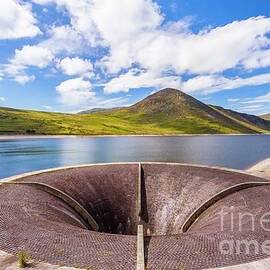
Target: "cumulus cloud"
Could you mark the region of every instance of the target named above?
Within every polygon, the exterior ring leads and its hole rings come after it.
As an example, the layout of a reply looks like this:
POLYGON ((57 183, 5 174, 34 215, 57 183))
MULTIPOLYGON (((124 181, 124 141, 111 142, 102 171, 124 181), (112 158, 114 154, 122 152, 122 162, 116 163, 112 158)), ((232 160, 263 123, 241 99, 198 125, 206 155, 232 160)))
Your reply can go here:
POLYGON ((58 68, 62 70, 64 74, 69 75, 79 75, 88 73, 92 71, 93 70, 93 66, 90 60, 83 59, 77 58, 79 57, 71 58, 67 57, 63 59, 57 64, 58 68))
MULTIPOLYGON (((46 39, 35 45, 26 45, 21 49, 16 49, 13 58, 10 58, 8 64, 3 65, 2 73, 22 84, 34 79, 34 76, 29 76, 26 72, 27 68, 30 66, 41 68, 45 68, 51 64, 58 54, 63 53, 70 54, 82 52, 83 41, 81 35, 69 26, 67 24, 59 27, 54 26, 49 29, 47 33, 49 37, 46 39)), ((60 61, 60 66, 67 75, 73 75, 80 74, 81 69, 88 70, 85 74, 86 77, 91 77, 92 64, 90 62, 88 68, 85 68, 89 61, 80 59, 77 57, 73 58, 65 58, 62 65, 60 61), (71 64, 73 64, 74 72, 72 69, 71 64)))
POLYGON ((118 77, 114 78, 106 84, 104 86, 104 92, 107 94, 122 92, 128 92, 132 88, 149 87, 162 88, 167 87, 176 88, 180 88, 181 84, 181 77, 177 76, 160 76, 152 72, 142 71, 137 69, 133 69, 122 75, 118 77))
POLYGON ((6 100, 4 97, 0 97, 0 101, 3 102, 7 101, 6 100))
POLYGON ((33 37, 41 33, 40 29, 36 25, 37 21, 34 17, 31 10, 31 4, 18 0, 2 0, 0 3, 0 39, 16 39, 24 37, 33 37))
POLYGON ((150 0, 132 0, 128 1, 124 0, 119 0, 115 1, 109 0, 34 0, 35 3, 42 4, 56 3, 60 7, 65 7, 71 17, 71 22, 74 29, 85 36, 93 46, 104 42, 108 45, 112 42, 116 43, 124 39, 129 39, 140 31, 154 28, 158 26, 162 19, 159 13, 159 6, 150 0))
POLYGON ((23 85, 30 81, 33 81, 35 78, 35 76, 33 75, 30 76, 26 75, 15 75, 14 80, 20 84, 23 85))
MULTIPOLYGON (((254 17, 214 28, 209 27, 197 33, 193 33, 191 26, 192 20, 187 18, 174 22, 164 23, 164 15, 154 0, 31 0, 37 4, 44 5, 55 3, 59 11, 70 17, 70 23, 63 25, 56 24, 47 27, 46 38, 35 45, 27 45, 16 52, 2 72, 23 85, 35 78, 25 73, 30 66, 45 68, 52 64, 66 75, 81 77, 62 82, 56 89, 63 104, 72 106, 83 104, 87 101, 103 102, 95 98, 93 91, 94 86, 103 86, 105 94, 115 94, 121 92, 127 92, 132 88, 148 87, 158 89, 166 87, 178 88, 189 93, 209 94, 227 89, 234 89, 245 86, 270 83, 270 74, 263 74, 254 76, 234 77, 225 77, 223 72, 230 69, 241 70, 242 74, 247 73, 251 70, 270 66, 270 39, 267 35, 270 31, 270 18, 262 17, 254 17), (106 78, 96 85, 86 79, 91 77, 94 72, 96 77, 106 78), (89 56, 95 53, 96 57, 95 64, 82 57, 89 56), (189 75, 189 79, 184 82, 185 75, 189 75)), ((0 5, 6 5, 12 12, 8 20, 4 15, 0 16, 0 40, 6 34, 11 38, 16 38, 22 36, 34 36, 40 33, 31 10, 31 5, 17 0, 0 1, 0 5), (8 31, 1 31, 4 26, 8 31)))
POLYGON ((28 46, 24 46, 21 50, 16 49, 14 58, 10 60, 11 63, 15 65, 35 66, 41 68, 48 66, 53 59, 54 57, 50 50, 49 49, 37 46, 32 46, 26 45, 28 46))
POLYGON ((111 50, 110 56, 103 59, 105 66, 111 71, 116 72, 123 68, 130 67, 132 63, 139 63, 141 67, 161 72, 162 71, 172 70, 178 74, 188 73, 192 74, 217 73, 241 65, 244 60, 247 61, 251 55, 250 51, 256 52, 262 50, 264 46, 269 45, 269 41, 264 35, 270 31, 270 18, 257 17, 246 20, 234 22, 225 26, 203 31, 198 34, 191 33, 184 28, 180 28, 177 34, 172 26, 168 29, 163 30, 158 28, 150 31, 142 31, 137 34, 135 38, 119 40, 117 44, 110 42, 111 50))
MULTIPOLYGON (((162 71, 166 71, 169 67, 179 74, 186 72, 193 74, 210 73, 221 72, 230 68, 235 67, 244 61, 248 61, 250 54, 264 48, 270 41, 264 36, 270 29, 270 19, 262 17, 252 18, 241 21, 236 21, 225 26, 202 31, 198 34, 194 34, 188 30, 187 24, 181 21, 162 26, 163 18, 157 5, 153 2, 149 0, 132 0, 127 2, 126 0, 113 1, 109 0, 91 0, 86 1, 64 0, 54 0, 60 6, 64 6, 68 11, 72 19, 72 26, 87 39, 93 45, 101 44, 110 48, 110 54, 104 57, 102 64, 111 72, 117 73, 123 68, 131 67, 133 63, 139 63, 141 67, 151 69, 162 71)), ((40 3, 47 3, 53 1, 36 1, 40 3)))
POLYGON ((265 84, 270 83, 270 73, 253 76, 246 78, 242 78, 238 77, 234 78, 227 78, 223 76, 217 75, 197 76, 183 83, 181 89, 187 93, 198 92, 205 94, 214 93, 223 90, 241 88, 239 87, 261 85, 265 84))
POLYGON ((38 46, 41 47, 49 49, 54 55, 61 53, 74 54, 74 53, 78 54, 83 51, 82 50, 83 42, 83 38, 81 34, 69 25, 64 25, 60 26, 53 26, 49 29, 47 35, 48 33, 49 38, 39 43, 38 46))
POLYGON ((14 57, 10 59, 8 64, 2 65, 3 67, 2 73, 13 79, 19 83, 23 85, 28 82, 35 79, 35 75, 29 75, 25 72, 28 66, 31 66, 40 68, 44 68, 48 66, 52 61, 54 57, 50 50, 46 48, 43 48, 38 46, 34 46, 26 45, 20 50, 16 49, 14 57))
POLYGON ((85 80, 82 78, 76 78, 74 79, 70 79, 63 82, 61 84, 56 87, 56 91, 60 94, 60 101, 65 105, 70 106, 74 106, 82 104, 87 103, 87 101, 95 96, 95 92, 91 92, 92 86, 90 82, 85 80))
POLYGON ((251 52, 253 53, 246 58, 248 59, 244 59, 242 63, 246 69, 254 69, 266 67, 270 66, 270 50, 264 50, 266 51, 260 50, 262 51, 251 52))
POLYGON ((53 3, 62 8, 71 16, 71 26, 60 26, 52 28, 49 39, 40 44, 58 54, 62 50, 74 54, 74 48, 82 48, 82 43, 86 41, 89 49, 103 47, 107 52, 94 66, 102 68, 106 75, 114 75, 112 80, 104 84, 104 93, 127 92, 130 88, 149 87, 181 87, 180 78, 185 74, 193 75, 193 78, 182 84, 182 91, 210 93, 227 89, 231 89, 247 85, 256 85, 270 82, 265 74, 260 77, 254 76, 250 78, 226 78, 220 74, 229 69, 241 68, 243 71, 257 68, 270 66, 270 54, 268 49, 270 45, 270 40, 267 35, 270 31, 270 18, 262 17, 254 17, 244 20, 236 21, 220 27, 203 29, 198 33, 193 33, 190 27, 192 21, 186 18, 181 21, 164 23, 164 16, 161 12, 160 8, 153 0, 119 0, 115 1, 109 0, 34 0, 35 3, 45 5, 53 3), (134 65, 138 67, 139 72, 134 72, 134 65))

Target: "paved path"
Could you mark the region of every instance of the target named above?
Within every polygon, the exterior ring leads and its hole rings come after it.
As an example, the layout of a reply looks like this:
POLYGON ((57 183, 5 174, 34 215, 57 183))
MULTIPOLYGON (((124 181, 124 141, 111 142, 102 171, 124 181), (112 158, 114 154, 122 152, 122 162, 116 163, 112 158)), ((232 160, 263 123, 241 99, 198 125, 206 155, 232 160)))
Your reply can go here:
POLYGON ((246 170, 249 173, 251 173, 258 176, 263 177, 267 179, 270 179, 270 158, 268 159, 266 159, 258 163, 246 170))
MULTIPOLYGON (((0 251, 0 270, 15 270, 22 269, 18 267, 18 260, 17 256, 9 254, 5 253, 7 252, 0 251)), ((29 270, 75 270, 76 268, 71 267, 67 267, 60 265, 52 265, 50 264, 33 261, 30 261, 26 269, 29 270)))

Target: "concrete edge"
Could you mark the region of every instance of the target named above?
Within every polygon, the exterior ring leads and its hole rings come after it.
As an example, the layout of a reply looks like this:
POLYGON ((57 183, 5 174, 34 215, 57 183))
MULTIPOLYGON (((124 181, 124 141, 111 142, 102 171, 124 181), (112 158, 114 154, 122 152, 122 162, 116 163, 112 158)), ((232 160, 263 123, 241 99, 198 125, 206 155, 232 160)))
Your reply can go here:
POLYGON ((53 139, 74 138, 100 138, 129 137, 193 137, 197 137, 202 136, 200 137, 213 136, 248 136, 269 135, 270 133, 268 132, 265 132, 261 133, 229 133, 231 134, 225 133, 216 134, 206 133, 201 134, 195 133, 191 134, 185 133, 175 133, 153 134, 117 134, 111 135, 107 134, 85 135, 66 135, 62 134, 56 135, 45 135, 39 134, 35 135, 17 134, 12 135, 10 134, 0 135, 0 140, 11 140, 32 139, 53 139))
POLYGON ((137 192, 137 211, 138 225, 140 222, 142 211, 142 200, 141 196, 142 190, 142 178, 141 180, 142 172, 141 163, 139 163, 138 166, 138 175, 137 192))
POLYGON ((144 251, 144 240, 143 229, 143 225, 138 225, 137 230, 137 257, 136 270, 145 270, 145 266, 144 251))
POLYGON ((41 174, 45 173, 71 169, 79 168, 92 167, 98 166, 119 165, 135 165, 140 163, 142 165, 151 165, 151 164, 155 165, 159 165, 180 166, 186 166, 193 167, 206 168, 219 170, 237 173, 244 175, 247 175, 263 179, 265 180, 265 179, 261 177, 245 171, 240 170, 216 166, 212 166, 196 164, 184 163, 178 163, 156 162, 116 162, 114 163, 94 163, 86 164, 71 166, 67 166, 52 168, 40 170, 29 172, 24 173, 0 179, 1 182, 8 182, 22 178, 41 174))

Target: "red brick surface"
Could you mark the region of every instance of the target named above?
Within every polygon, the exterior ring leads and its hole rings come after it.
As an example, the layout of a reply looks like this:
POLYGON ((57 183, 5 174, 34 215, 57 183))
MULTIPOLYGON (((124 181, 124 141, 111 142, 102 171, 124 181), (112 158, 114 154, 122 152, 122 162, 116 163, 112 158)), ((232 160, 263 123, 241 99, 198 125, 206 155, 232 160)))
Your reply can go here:
MULTIPOLYGON (((54 186, 68 194, 80 202, 93 216, 99 224, 103 233, 97 233, 85 229, 81 217, 72 209, 59 199, 35 188, 19 185, 0 185, 0 249, 16 254, 22 247, 35 259, 55 264, 63 264, 69 266, 90 267, 94 270, 101 269, 134 270, 136 263, 136 208, 138 169, 138 164, 127 164, 125 165, 108 165, 69 169, 42 174, 21 179, 20 181, 39 182, 54 186)), ((218 246, 220 241, 226 239, 255 239, 260 243, 270 237, 270 233, 259 228, 252 232, 248 220, 244 225, 243 232, 229 230, 229 214, 225 222, 225 231, 221 232, 218 212, 222 206, 235 206, 237 211, 249 211, 259 216, 269 209, 270 187, 266 186, 247 189, 230 195, 219 201, 204 212, 187 233, 181 233, 181 226, 188 216, 205 201, 223 189, 239 183, 263 181, 259 178, 236 173, 208 168, 178 165, 143 164, 143 204, 142 208, 144 223, 152 235, 145 239, 146 265, 153 270, 199 269, 232 265, 257 260, 268 256, 261 253, 256 254, 252 251, 248 256, 244 253, 224 256, 220 253, 218 246)))

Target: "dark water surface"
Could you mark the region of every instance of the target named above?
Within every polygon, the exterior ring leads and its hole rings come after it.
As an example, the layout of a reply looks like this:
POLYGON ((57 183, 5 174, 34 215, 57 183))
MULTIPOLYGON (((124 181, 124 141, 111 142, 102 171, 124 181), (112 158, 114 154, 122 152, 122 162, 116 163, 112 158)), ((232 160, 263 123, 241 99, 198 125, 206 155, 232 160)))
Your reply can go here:
POLYGON ((0 140, 0 178, 31 171, 63 166, 93 163, 112 162, 144 161, 161 162, 176 162, 200 164, 240 169, 244 169, 262 160, 270 157, 270 135, 240 135, 238 136, 199 136, 177 137, 124 137, 72 138, 38 139, 0 140))

